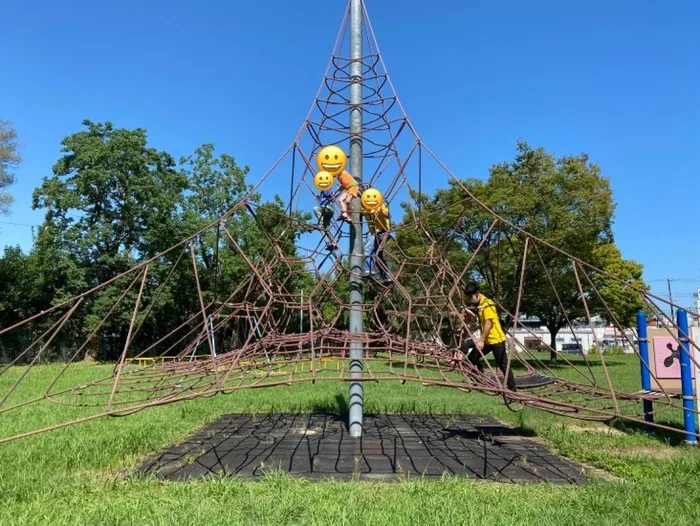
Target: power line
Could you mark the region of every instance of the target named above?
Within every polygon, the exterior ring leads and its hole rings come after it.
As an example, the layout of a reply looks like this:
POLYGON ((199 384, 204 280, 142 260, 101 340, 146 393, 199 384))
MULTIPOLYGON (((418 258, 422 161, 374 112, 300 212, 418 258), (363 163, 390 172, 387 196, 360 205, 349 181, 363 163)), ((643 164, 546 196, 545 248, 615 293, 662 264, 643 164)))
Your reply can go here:
MULTIPOLYGON (((673 297, 676 298, 676 297, 681 298, 688 298, 695 297, 694 293, 687 292, 683 293, 678 293, 674 292, 673 297)), ((653 291, 656 295, 660 296, 664 294, 663 293, 659 291, 653 291)))
POLYGON ((19 223, 9 222, 4 221, 0 221, 0 224, 15 226, 20 226, 29 227, 33 227, 31 228, 42 226, 40 225, 35 225, 19 223))
POLYGON ((670 279, 671 281, 685 283, 695 283, 700 282, 700 275, 699 277, 691 278, 667 278, 659 279, 645 280, 649 283, 661 282, 665 283, 670 279))

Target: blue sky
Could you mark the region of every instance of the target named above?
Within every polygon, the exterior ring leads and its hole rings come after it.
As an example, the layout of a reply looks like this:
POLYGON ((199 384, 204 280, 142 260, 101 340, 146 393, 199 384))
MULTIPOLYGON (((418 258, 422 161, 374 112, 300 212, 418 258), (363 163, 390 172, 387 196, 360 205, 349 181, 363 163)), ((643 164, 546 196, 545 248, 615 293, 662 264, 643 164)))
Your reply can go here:
MULTIPOLYGON (((459 177, 486 177, 491 164, 512 159, 518 138, 560 154, 589 153, 611 180, 618 206, 614 231, 624 256, 644 263, 646 279, 682 278, 673 284, 679 303, 691 304, 690 293, 700 286, 700 245, 694 219, 700 194, 700 37, 697 31, 700 3, 690 0, 672 2, 619 0, 560 1, 367 0, 366 4, 395 87, 420 136, 459 177)), ((196 146, 209 141, 252 167, 252 180, 266 171, 293 139, 319 86, 345 7, 345 0, 231 2, 222 0, 124 0, 112 4, 82 0, 69 2, 5 0, 0 19, 0 46, 4 49, 0 93, 0 118, 12 118, 20 135, 25 159, 12 190, 16 198, 12 216, 0 221, 27 224, 40 224, 42 212, 31 210, 31 193, 59 157, 60 139, 79 130, 82 119, 112 120, 117 126, 147 128, 151 145, 179 156, 192 152, 196 146)), ((0 223, 0 244, 31 245, 31 228, 0 223)), ((665 282, 652 280, 654 290, 665 292, 665 282)))

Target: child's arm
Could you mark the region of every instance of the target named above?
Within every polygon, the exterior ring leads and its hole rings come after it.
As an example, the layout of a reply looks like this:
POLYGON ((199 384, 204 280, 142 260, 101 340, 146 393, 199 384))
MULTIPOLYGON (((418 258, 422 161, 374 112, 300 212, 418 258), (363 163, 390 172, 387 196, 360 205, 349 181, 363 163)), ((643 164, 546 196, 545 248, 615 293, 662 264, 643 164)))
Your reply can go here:
POLYGON ((486 319, 485 322, 481 332, 482 332, 481 339, 475 341, 477 348, 482 351, 488 340, 488 336, 493 326, 493 321, 490 319, 486 319))

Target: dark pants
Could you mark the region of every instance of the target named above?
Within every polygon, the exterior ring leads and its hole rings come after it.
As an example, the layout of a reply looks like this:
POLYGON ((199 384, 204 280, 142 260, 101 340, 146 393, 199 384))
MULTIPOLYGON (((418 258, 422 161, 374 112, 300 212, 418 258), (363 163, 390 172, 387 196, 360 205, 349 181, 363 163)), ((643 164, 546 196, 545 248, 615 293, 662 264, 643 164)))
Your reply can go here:
POLYGON ((377 231, 369 240, 365 247, 364 269, 366 273, 371 273, 373 270, 377 260, 379 263, 379 271, 382 279, 386 281, 390 279, 388 272, 387 274, 388 266, 384 256, 384 246, 386 243, 386 238, 390 233, 382 231, 377 231))
POLYGON ((331 206, 314 206, 313 211, 318 220, 319 224, 322 225, 322 228, 327 230, 333 217, 334 213, 334 208, 331 206))
POLYGON ((483 372, 483 365, 481 362, 481 355, 485 356, 491 352, 493 353, 499 368, 507 378, 507 387, 512 391, 516 391, 516 386, 512 370, 508 370, 508 359, 505 341, 497 344, 489 344, 485 345, 482 352, 477 349, 472 339, 468 339, 462 342, 461 351, 468 355, 467 360, 477 367, 479 371, 483 372))

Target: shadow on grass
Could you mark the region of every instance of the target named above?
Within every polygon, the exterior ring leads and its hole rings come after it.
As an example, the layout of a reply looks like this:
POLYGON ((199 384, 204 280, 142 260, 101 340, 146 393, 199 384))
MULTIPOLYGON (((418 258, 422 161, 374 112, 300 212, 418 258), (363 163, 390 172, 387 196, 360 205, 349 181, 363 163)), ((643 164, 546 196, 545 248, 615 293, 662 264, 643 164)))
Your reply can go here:
POLYGON ((653 427, 650 432, 644 423, 629 421, 620 419, 614 421, 609 424, 614 429, 627 433, 643 433, 658 441, 671 446, 677 446, 685 444, 685 432, 677 423, 668 421, 660 420, 655 421, 656 424, 675 428, 678 431, 674 430, 653 427))
MULTIPOLYGON (((603 368, 603 363, 598 358, 589 358, 588 365, 583 358, 577 357, 573 360, 572 357, 567 357, 568 362, 560 359, 552 363, 549 359, 527 358, 523 359, 532 367, 543 366, 552 370, 559 369, 568 369, 573 367, 586 368, 590 366, 592 368, 603 368)), ((624 361, 607 358, 605 361, 605 366, 610 367, 615 367, 628 365, 624 361)), ((512 360, 513 368, 525 369, 525 366, 517 360, 512 360)))
MULTIPOLYGON (((528 366, 537 369, 565 370, 577 367, 586 369, 589 365, 592 369, 602 368, 604 364, 598 359, 589 359, 588 365, 582 358, 573 360, 568 356, 568 363, 562 360, 555 362, 551 362, 547 359, 530 358, 529 357, 521 359, 511 359, 511 369, 515 372, 528 370, 528 366), (527 363, 527 366, 523 362, 523 361, 527 363)), ((628 365, 623 361, 611 359, 606 359, 605 364, 608 368, 622 366, 628 365)), ((492 368, 497 368, 497 364, 487 355, 487 360, 492 368)), ((392 366, 392 362, 382 362, 382 365, 388 368, 392 366)), ((427 359, 424 363, 429 363, 427 359)), ((449 369, 446 365, 445 370, 449 369)), ((415 363, 422 363, 418 361, 415 363)))
POLYGON ((313 413, 322 413, 337 414, 347 420, 349 413, 349 409, 348 402, 344 395, 336 394, 334 401, 326 401, 313 403, 311 411, 313 413))

